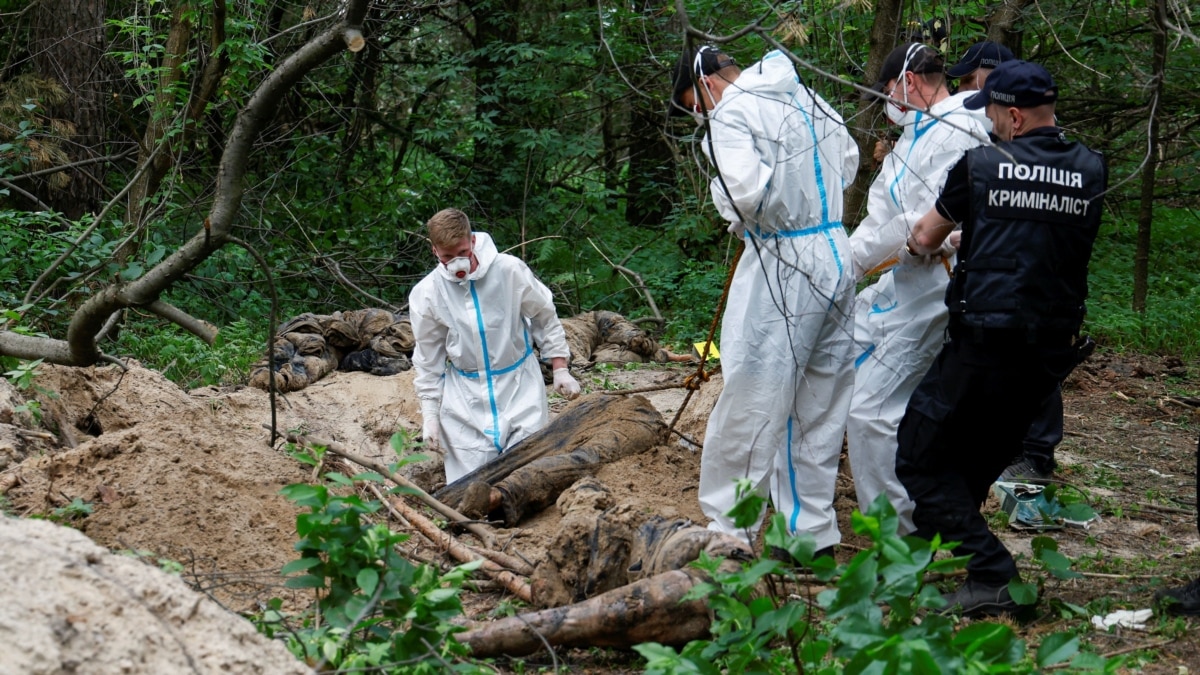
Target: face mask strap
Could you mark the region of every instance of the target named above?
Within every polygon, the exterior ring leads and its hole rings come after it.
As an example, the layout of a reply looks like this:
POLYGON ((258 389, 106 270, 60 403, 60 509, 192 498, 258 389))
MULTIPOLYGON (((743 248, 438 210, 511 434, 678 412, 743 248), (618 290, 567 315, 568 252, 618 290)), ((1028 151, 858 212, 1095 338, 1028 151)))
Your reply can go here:
POLYGON ((903 85, 903 100, 906 105, 909 103, 908 96, 908 87, 904 79, 905 73, 909 71, 910 64, 920 53, 924 47, 921 43, 913 42, 906 51, 904 60, 898 78, 898 86, 903 85))

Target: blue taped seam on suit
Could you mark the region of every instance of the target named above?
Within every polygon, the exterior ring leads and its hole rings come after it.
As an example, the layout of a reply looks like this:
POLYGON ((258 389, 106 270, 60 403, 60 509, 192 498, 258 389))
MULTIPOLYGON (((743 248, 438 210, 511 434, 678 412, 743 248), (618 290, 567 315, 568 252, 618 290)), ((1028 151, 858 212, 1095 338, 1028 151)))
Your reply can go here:
POLYGON ((486 378, 489 401, 493 420, 492 433, 493 444, 498 452, 503 452, 503 448, 500 442, 499 419, 497 406, 494 393, 493 374, 491 367, 485 329, 478 297, 473 279, 470 283, 470 289, 476 316, 483 354, 484 370, 486 378))
POLYGON ((876 349, 876 344, 872 344, 854 361, 854 368, 857 370, 870 356, 876 349))
POLYGON ((798 518, 800 514, 801 504, 796 483, 796 472, 792 457, 793 427, 793 418, 789 416, 787 423, 787 442, 788 462, 789 480, 793 503, 793 508, 789 520, 789 533, 796 531, 798 518))

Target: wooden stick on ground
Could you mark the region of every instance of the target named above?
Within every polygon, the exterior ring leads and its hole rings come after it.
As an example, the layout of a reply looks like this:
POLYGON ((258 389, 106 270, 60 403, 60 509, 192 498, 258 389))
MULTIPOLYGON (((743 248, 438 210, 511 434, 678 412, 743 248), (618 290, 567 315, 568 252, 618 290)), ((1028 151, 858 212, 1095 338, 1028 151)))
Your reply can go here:
MULTIPOLYGON (((392 497, 388 502, 424 536, 437 545, 444 547, 459 562, 470 562, 481 559, 472 550, 438 527, 398 497, 392 497)), ((488 559, 483 559, 481 570, 527 604, 532 602, 531 588, 527 579, 511 572, 488 559)))
POLYGON ((707 580, 697 569, 669 571, 610 591, 573 605, 548 609, 470 626, 468 630, 455 637, 471 648, 474 656, 482 658, 501 655, 518 656, 534 653, 546 646, 627 647, 651 640, 669 644, 680 644, 705 636, 711 623, 706 599, 681 601, 696 583, 707 580))
POLYGON ((328 451, 382 474, 397 484, 413 491, 415 496, 423 502, 452 521, 460 523, 466 529, 477 536, 487 549, 495 549, 495 540, 493 534, 485 527, 467 517, 433 497, 404 477, 394 473, 382 464, 350 452, 338 443, 294 433, 287 433, 287 439, 291 442, 325 447, 328 451))
POLYGON ((477 548, 464 543, 464 545, 470 550, 477 555, 488 559, 502 567, 524 576, 529 576, 533 574, 535 568, 527 562, 505 553, 499 551, 477 548))

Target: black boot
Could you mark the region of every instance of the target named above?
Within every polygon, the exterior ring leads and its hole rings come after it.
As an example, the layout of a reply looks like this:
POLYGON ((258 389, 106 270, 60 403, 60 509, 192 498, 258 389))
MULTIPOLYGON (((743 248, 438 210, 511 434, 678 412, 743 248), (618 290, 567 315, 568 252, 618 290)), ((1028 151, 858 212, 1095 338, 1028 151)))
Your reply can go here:
POLYGON ((1011 597, 1007 582, 996 585, 992 585, 969 579, 954 592, 942 594, 948 605, 939 612, 943 614, 960 614, 965 617, 996 616, 1003 614, 1018 614, 1021 608, 1011 597))
POLYGON ((1193 616, 1200 615, 1200 577, 1185 585, 1158 590, 1154 595, 1155 603, 1168 613, 1175 615, 1193 616))

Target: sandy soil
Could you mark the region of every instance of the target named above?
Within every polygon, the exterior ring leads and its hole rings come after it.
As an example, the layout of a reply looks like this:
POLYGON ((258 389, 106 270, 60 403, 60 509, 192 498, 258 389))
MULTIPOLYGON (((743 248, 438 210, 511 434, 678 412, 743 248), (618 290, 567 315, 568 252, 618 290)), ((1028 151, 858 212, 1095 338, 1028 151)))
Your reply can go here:
MULTIPOLYGON (((266 393, 248 388, 181 390, 157 373, 136 366, 124 373, 112 366, 78 369, 43 366, 36 381, 43 393, 43 425, 12 409, 20 398, 11 388, 0 390, 0 487, 15 477, 18 483, 7 492, 7 509, 14 515, 51 514, 78 499, 93 506, 93 512, 70 523, 107 550, 137 551, 143 560, 171 559, 184 565, 183 581, 235 612, 256 612, 268 598, 279 596, 299 605, 305 598, 285 595, 277 571, 293 557, 295 508, 277 493, 283 485, 311 479, 311 469, 290 458, 282 442, 270 443, 271 411, 266 393)), ((1074 374, 1065 388, 1067 438, 1060 449, 1061 480, 1084 491, 1103 517, 1088 530, 1064 530, 1052 534, 1089 576, 1073 582, 1056 581, 1024 561, 1027 577, 1045 580, 1041 617, 1020 629, 1028 639, 1080 624, 1081 618, 1063 619, 1067 602, 1095 611, 1147 607, 1155 587, 1188 579, 1200 571, 1200 544, 1194 516, 1195 376, 1177 361, 1098 354, 1074 374)), ((420 416, 409 373, 385 377, 337 371, 312 386, 279 398, 276 425, 279 430, 298 430, 385 463, 395 460, 387 441, 397 429, 418 433, 420 416)), ((636 503, 644 512, 705 522, 695 498, 700 454, 689 441, 702 442, 705 422, 720 389, 719 375, 691 397, 668 443, 604 467, 598 474, 619 502, 636 503)), ((1087 633, 1085 639, 1102 653, 1156 645, 1158 659, 1136 661, 1144 672, 1178 672, 1179 665, 1200 669, 1200 636, 1172 622, 1155 619, 1146 632, 1087 633)), ((678 381, 692 368, 675 365, 592 371, 581 378, 586 391, 641 390, 678 381)), ((517 528, 499 531, 509 550, 536 562, 554 533, 559 515, 551 508, 517 528)), ((637 668, 637 659, 622 653, 570 650, 557 658, 586 671, 619 672, 637 668)), ((849 559, 863 544, 848 526, 854 494, 849 475, 838 480, 844 544, 838 558, 849 559)), ((469 618, 483 618, 513 606, 502 593, 490 590, 465 596, 469 618)), ((683 404, 684 389, 670 388, 644 392, 669 424, 683 404)), ((412 539, 409 551, 415 559, 448 564, 447 556, 412 539)), ((1003 536, 1015 552, 1027 552, 1031 535, 1007 531, 1003 536)), ((526 661, 528 666, 552 663, 548 656, 526 661)), ((553 410, 566 404, 553 397, 553 410)))

